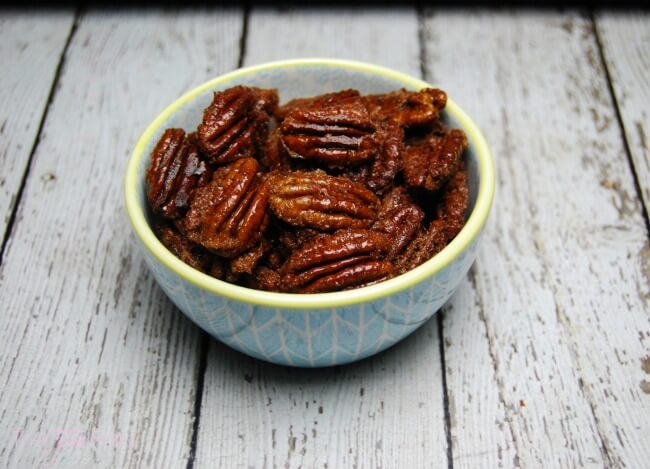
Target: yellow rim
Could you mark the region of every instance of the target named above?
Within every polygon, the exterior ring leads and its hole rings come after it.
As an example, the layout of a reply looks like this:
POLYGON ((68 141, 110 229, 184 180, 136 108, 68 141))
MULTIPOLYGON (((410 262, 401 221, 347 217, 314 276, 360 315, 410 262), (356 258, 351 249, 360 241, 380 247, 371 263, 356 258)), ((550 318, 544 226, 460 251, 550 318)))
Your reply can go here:
POLYGON ((193 89, 168 106, 147 128, 137 142, 127 168, 124 184, 126 209, 133 228, 147 249, 166 267, 187 281, 214 294, 252 304, 283 308, 329 308, 376 300, 409 288, 429 278, 446 267, 467 248, 480 232, 485 223, 492 204, 495 181, 493 161, 487 142, 478 128, 465 112, 449 98, 445 109, 460 122, 475 147, 479 163, 480 173, 479 191, 474 208, 465 226, 452 242, 433 258, 411 271, 379 284, 347 291, 315 294, 291 294, 260 291, 231 284, 218 280, 188 266, 168 251, 156 237, 147 223, 136 193, 137 172, 147 144, 157 130, 177 109, 203 92, 242 76, 276 68, 318 65, 358 70, 383 76, 402 83, 407 87, 418 89, 431 86, 425 82, 405 74, 382 67, 361 62, 332 59, 311 58, 273 62, 240 69, 220 76, 193 89))

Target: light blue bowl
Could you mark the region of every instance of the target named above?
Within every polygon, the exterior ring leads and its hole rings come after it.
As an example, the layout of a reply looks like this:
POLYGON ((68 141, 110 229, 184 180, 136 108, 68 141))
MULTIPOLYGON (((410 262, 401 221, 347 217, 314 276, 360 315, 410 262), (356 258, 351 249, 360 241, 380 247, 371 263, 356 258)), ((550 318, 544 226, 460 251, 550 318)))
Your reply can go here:
POLYGON ((180 261, 159 242, 150 228, 145 195, 145 173, 151 151, 164 129, 171 127, 194 129, 200 121, 204 109, 211 101, 213 91, 239 85, 278 89, 282 101, 355 87, 363 93, 381 93, 403 88, 416 90, 430 85, 415 78, 383 68, 358 62, 324 59, 302 59, 265 64, 234 71, 210 81, 185 94, 162 112, 145 131, 136 146, 128 166, 125 179, 125 196, 126 208, 146 263, 161 287, 178 308, 209 334, 233 348, 254 357, 278 364, 301 367, 321 367, 349 363, 377 353, 405 338, 431 317, 451 296, 475 259, 478 243, 492 203, 494 188, 493 162, 485 140, 471 119, 449 98, 444 117, 451 126, 463 128, 470 141, 467 163, 471 213, 465 226, 456 238, 441 252, 417 268, 398 277, 372 286, 341 292, 317 294, 290 294, 259 291, 226 283, 199 272, 180 261))

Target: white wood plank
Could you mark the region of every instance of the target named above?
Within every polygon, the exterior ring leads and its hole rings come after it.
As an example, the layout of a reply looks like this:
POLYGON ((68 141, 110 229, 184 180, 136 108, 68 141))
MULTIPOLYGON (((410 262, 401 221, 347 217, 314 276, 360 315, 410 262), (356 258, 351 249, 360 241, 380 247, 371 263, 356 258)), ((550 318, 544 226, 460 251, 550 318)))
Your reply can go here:
POLYGON ((190 446, 199 357, 199 330, 175 309, 155 284, 132 246, 131 232, 123 210, 121 182, 128 157, 141 130, 165 105, 190 87, 237 65, 242 19, 240 11, 210 13, 191 11, 164 14, 151 12, 89 13, 83 16, 70 47, 56 95, 51 106, 0 274, 1 317, 0 322, 0 423, 0 467, 185 467, 190 446))
POLYGON ((605 60, 609 71, 624 127, 625 133, 646 208, 650 209, 650 81, 648 74, 650 67, 650 16, 647 12, 625 13, 602 12, 596 16, 596 24, 602 43, 605 60))
MULTIPOLYGON (((330 467, 447 467, 443 396, 437 325, 435 317, 412 337, 393 349, 357 364, 328 370, 309 370, 289 369, 263 364, 227 350, 214 343, 208 356, 195 467, 330 467)), ((417 16, 413 10, 329 10, 309 9, 284 11, 264 10, 251 12, 245 64, 302 56, 327 56, 371 61, 419 76, 417 16)))
POLYGON ((591 22, 578 14, 519 13, 475 14, 444 12, 428 18, 427 57, 434 81, 441 84, 476 120, 491 143, 497 163, 498 187, 491 225, 470 278, 474 285, 473 297, 456 297, 446 317, 444 332, 448 386, 451 404, 454 467, 478 466, 492 452, 502 450, 485 435, 498 429, 515 438, 504 466, 543 467, 645 467, 649 459, 650 399, 640 384, 648 378, 641 365, 650 353, 648 242, 631 172, 626 158, 591 22), (498 397, 485 376, 485 361, 489 355, 497 371, 498 397), (486 334, 490 350, 467 348, 486 334), (497 398, 506 406, 505 423, 494 402, 497 398))
POLYGON ((0 238, 4 234, 34 142, 58 65, 68 36, 74 21, 74 13, 70 11, 62 11, 58 13, 38 12, 25 13, 9 12, 0 12, 0 61, 2 68, 0 75, 0 171, 0 238))

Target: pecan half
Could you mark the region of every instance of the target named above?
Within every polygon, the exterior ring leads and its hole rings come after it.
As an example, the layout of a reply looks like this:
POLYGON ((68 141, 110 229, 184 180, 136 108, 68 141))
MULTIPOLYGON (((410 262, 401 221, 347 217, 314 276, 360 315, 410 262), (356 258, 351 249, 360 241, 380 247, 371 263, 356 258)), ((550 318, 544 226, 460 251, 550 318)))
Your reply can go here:
POLYGON ((380 194, 386 191, 393 182, 398 172, 402 169, 403 163, 402 157, 403 147, 404 133, 400 126, 392 122, 386 122, 382 127, 380 133, 381 149, 377 157, 371 166, 366 181, 366 185, 372 190, 380 194))
POLYGON ((297 171, 285 175, 277 173, 270 176, 267 180, 270 192, 269 206, 277 217, 291 225, 329 231, 344 228, 362 228, 370 226, 376 217, 377 197, 370 191, 361 185, 342 177, 331 176, 321 171, 306 172, 302 171, 297 171))
POLYGON ((151 155, 151 162, 146 175, 146 179, 148 186, 147 196, 151 207, 154 212, 168 219, 175 219, 182 215, 188 208, 191 196, 196 188, 205 185, 210 178, 211 171, 199 155, 195 146, 185 135, 184 129, 167 129, 161 137, 151 155))
POLYGON ((461 164, 461 157, 464 151, 468 146, 468 141, 463 131, 459 129, 453 129, 443 136, 432 135, 423 143, 407 147, 404 153, 404 179, 408 186, 433 191, 437 190, 452 176, 457 172, 461 164))
POLYGON ((290 170, 290 158, 282 142, 280 128, 276 128, 269 134, 264 152, 263 151, 259 160, 268 170, 290 170))
POLYGON ((230 271, 235 274, 240 274, 244 273, 251 274, 260 262, 266 253, 270 250, 271 246, 270 242, 263 238, 261 241, 251 248, 234 258, 230 260, 230 271))
POLYGON ((178 224, 189 239, 222 256, 231 258, 251 247, 260 240, 268 224, 269 219, 266 210, 268 199, 268 191, 259 174, 259 164, 253 158, 242 158, 227 166, 215 171, 212 182, 197 190, 185 218, 178 224))
POLYGON ((439 89, 427 88, 415 92, 402 89, 395 92, 379 95, 372 95, 361 97, 364 103, 373 118, 377 120, 391 120, 404 127, 430 125, 438 118, 440 111, 446 106, 447 96, 445 92, 439 89))
POLYGON ((400 275, 413 269, 431 258, 445 247, 447 240, 444 221, 439 220, 435 220, 430 223, 427 229, 421 230, 402 253, 393 261, 397 271, 400 275))
POLYGON ((307 109, 296 109, 289 113, 282 123, 281 128, 283 142, 290 156, 299 159, 315 160, 329 167, 343 167, 357 164, 375 157, 379 147, 376 135, 376 127, 366 109, 359 100, 339 104, 307 109))
POLYGON ((451 241, 460 231, 465 223, 465 214, 468 208, 469 196, 469 190, 467 182, 467 176, 465 170, 461 168, 447 183, 444 189, 441 205, 437 208, 437 215, 438 219, 445 220, 445 233, 448 241, 451 241))
POLYGON ((387 194, 382 201, 377 220, 373 226, 373 229, 385 233, 390 238, 390 244, 387 254, 387 259, 392 260, 405 249, 418 234, 421 228, 421 223, 424 217, 424 213, 417 204, 416 205, 403 187, 397 187, 387 194))
POLYGON ((218 258, 200 246, 190 241, 181 234, 171 223, 164 220, 156 220, 153 225, 153 230, 159 240, 166 247, 177 257, 185 263, 194 268, 203 272, 212 274, 218 270, 220 262, 218 258))
POLYGON ((293 253, 287 260, 280 272, 282 283, 287 290, 306 293, 323 292, 357 287, 388 278, 393 274, 393 264, 381 258, 389 246, 388 236, 374 231, 360 229, 341 230, 315 239, 293 253))
POLYGON ((313 97, 307 98, 300 98, 294 99, 279 107, 275 111, 275 117, 281 121, 290 113, 296 110, 315 108, 339 104, 355 100, 361 95, 358 91, 353 89, 348 89, 337 92, 328 93, 313 97))
POLYGON ((241 86, 237 86, 220 92, 215 93, 212 103, 205 109, 202 123, 197 128, 198 141, 200 148, 211 162, 217 164, 224 164, 242 157, 254 157, 259 154, 266 140, 270 115, 277 105, 278 99, 276 90, 267 90, 241 86))

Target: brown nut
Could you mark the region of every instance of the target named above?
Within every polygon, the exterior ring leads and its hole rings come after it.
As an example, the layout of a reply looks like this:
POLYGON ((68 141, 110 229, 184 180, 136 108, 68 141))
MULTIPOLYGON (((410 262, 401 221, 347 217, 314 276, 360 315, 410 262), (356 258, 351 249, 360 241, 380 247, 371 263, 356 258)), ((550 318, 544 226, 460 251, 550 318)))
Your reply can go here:
POLYGON ((192 267, 203 272, 213 272, 213 264, 219 264, 219 260, 214 255, 198 245, 193 243, 183 236, 171 223, 164 220, 156 220, 153 225, 153 230, 159 240, 166 247, 177 257, 182 261, 192 267))
POLYGON ((413 269, 431 258, 445 247, 447 240, 444 221, 439 220, 435 220, 430 223, 428 228, 420 231, 401 254, 393 261, 397 271, 400 275, 413 269))
POLYGON ((432 135, 423 143, 407 147, 404 153, 404 167, 403 171, 405 182, 411 187, 433 191, 437 190, 452 176, 457 172, 461 165, 461 156, 468 147, 468 141, 463 131, 459 129, 453 129, 443 136, 432 135))
POLYGON ((290 113, 296 110, 310 109, 333 105, 336 105, 351 101, 355 101, 359 99, 360 93, 356 90, 352 89, 348 89, 337 92, 323 94, 315 97, 294 99, 279 107, 275 111, 275 117, 281 121, 290 113))
POLYGON ((377 157, 370 167, 366 182, 367 187, 379 194, 383 193, 390 187, 399 171, 401 171, 403 166, 403 162, 402 158, 403 148, 404 133, 400 126, 393 122, 386 122, 382 127, 380 134, 381 148, 377 157))
POLYGON ((403 187, 397 187, 387 194, 382 201, 377 220, 373 226, 373 229, 385 233, 390 240, 390 245, 387 252, 387 259, 391 260, 395 258, 407 248, 420 231, 424 213, 417 204, 416 205, 403 187))
POLYGON ((282 285, 289 291, 308 293, 333 291, 348 288, 354 288, 389 278, 393 273, 393 265, 382 258, 389 245, 388 237, 375 231, 359 229, 350 229, 319 237, 307 243, 289 257, 281 270, 282 285))
POLYGON ((360 228, 369 227, 375 219, 378 200, 373 193, 361 185, 342 177, 330 176, 321 171, 305 172, 301 170, 284 175, 276 173, 267 178, 270 195, 269 205, 274 214, 282 220, 294 226, 307 227, 328 231, 343 228, 360 228))
POLYGON ((465 215, 468 207, 469 195, 469 190, 467 182, 467 176, 465 170, 461 168, 447 183, 443 190, 442 202, 437 211, 437 218, 445 221, 445 234, 448 242, 452 240, 460 231, 465 223, 465 215))
POLYGON ((379 95, 372 95, 361 97, 364 103, 372 117, 378 121, 391 120, 404 127, 431 125, 438 118, 440 111, 446 106, 447 96, 445 92, 439 89, 426 88, 418 92, 408 91, 404 89, 395 92, 379 95))
POLYGON ((379 147, 376 135, 376 127, 364 106, 358 100, 339 104, 307 109, 295 109, 287 115, 281 125, 282 139, 285 147, 292 158, 296 158, 317 161, 329 167, 345 167, 349 165, 355 165, 375 157, 379 147))
POLYGON ((260 242, 248 250, 240 254, 236 257, 230 260, 230 271, 235 274, 252 274, 254 270, 268 251, 270 250, 271 246, 270 242, 262 237, 260 242))
POLYGON ((158 142, 151 155, 151 164, 148 169, 146 177, 148 188, 147 196, 153 212, 169 219, 174 219, 184 214, 188 207, 192 195, 196 188, 205 185, 211 177, 211 171, 199 155, 195 146, 185 135, 184 129, 167 129, 158 142))
POLYGON ((222 256, 231 258, 250 248, 260 240, 268 224, 269 219, 266 210, 268 199, 268 191, 259 174, 259 164, 253 158, 242 158, 227 166, 216 171, 211 182, 196 192, 186 217, 178 224, 189 239, 222 256))
POLYGON ((199 147, 213 164, 224 164, 243 157, 255 157, 259 154, 268 134, 269 113, 277 106, 278 99, 276 91, 241 86, 237 86, 220 92, 215 93, 212 103, 205 109, 202 123, 198 126, 197 133, 199 147))

